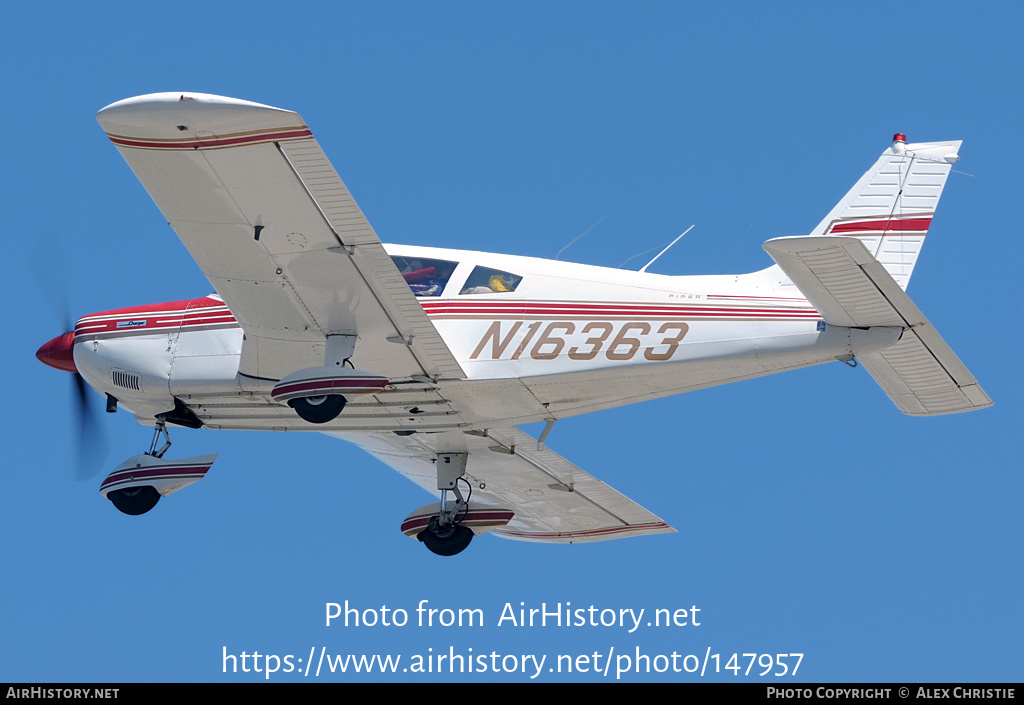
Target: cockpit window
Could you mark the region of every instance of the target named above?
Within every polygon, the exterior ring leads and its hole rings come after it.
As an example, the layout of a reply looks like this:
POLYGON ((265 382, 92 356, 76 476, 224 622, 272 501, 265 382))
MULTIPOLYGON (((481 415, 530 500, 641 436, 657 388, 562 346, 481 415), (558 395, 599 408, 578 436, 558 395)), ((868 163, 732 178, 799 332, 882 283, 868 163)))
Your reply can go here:
POLYGON ((500 270, 477 266, 468 278, 460 294, 486 294, 514 292, 521 281, 523 277, 500 270))
POLYGON ((420 297, 439 296, 442 292, 458 263, 442 260, 412 257, 392 256, 391 258, 412 290, 415 296, 420 297))

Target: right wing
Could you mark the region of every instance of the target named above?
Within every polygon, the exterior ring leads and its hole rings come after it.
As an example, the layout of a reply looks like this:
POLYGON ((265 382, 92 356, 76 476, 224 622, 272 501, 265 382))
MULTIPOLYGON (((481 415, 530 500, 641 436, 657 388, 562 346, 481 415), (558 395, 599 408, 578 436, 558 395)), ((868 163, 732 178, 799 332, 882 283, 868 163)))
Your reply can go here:
POLYGON ((675 531, 661 519, 601 481, 586 473, 554 452, 538 448, 538 441, 513 426, 481 432, 409 435, 333 433, 329 434, 352 442, 432 493, 437 494, 434 460, 442 443, 446 453, 456 448, 469 454, 465 477, 472 485, 471 508, 476 502, 514 510, 515 515, 508 525, 491 533, 512 539, 552 543, 589 542, 675 531))

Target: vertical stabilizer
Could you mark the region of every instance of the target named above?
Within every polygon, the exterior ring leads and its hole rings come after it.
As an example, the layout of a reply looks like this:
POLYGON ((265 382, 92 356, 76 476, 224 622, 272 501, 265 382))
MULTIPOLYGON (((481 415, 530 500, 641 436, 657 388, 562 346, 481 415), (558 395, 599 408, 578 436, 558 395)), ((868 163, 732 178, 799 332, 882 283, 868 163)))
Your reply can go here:
POLYGON ((952 164, 957 160, 961 141, 906 144, 904 135, 896 134, 892 145, 810 234, 814 236, 838 235, 858 238, 901 286, 905 290, 918 257, 952 164))
MULTIPOLYGON (((905 290, 923 245, 952 164, 958 160, 959 141, 906 144, 905 134, 897 133, 892 144, 817 226, 809 235, 854 237, 863 242, 869 252, 886 270, 901 288, 905 290)), ((749 276, 759 286, 792 286, 792 282, 776 266, 749 276)))

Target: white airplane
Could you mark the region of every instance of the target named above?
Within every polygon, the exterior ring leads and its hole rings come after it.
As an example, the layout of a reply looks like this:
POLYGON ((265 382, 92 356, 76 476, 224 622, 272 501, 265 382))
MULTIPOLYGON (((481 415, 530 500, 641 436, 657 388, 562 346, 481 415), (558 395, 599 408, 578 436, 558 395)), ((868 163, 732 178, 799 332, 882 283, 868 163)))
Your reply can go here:
POLYGON ((359 446, 441 499, 411 513, 400 528, 438 554, 454 555, 482 532, 529 541, 573 543, 674 531, 664 521, 543 446, 556 419, 837 360, 862 364, 902 412, 919 416, 982 409, 993 402, 904 292, 961 142, 907 144, 902 134, 808 236, 771 239, 763 246, 777 264, 757 273, 724 276, 670 276, 515 256, 423 247, 383 246, 298 113, 235 99, 192 93, 162 93, 127 99, 100 110, 98 120, 216 290, 213 296, 87 315, 36 353, 45 364, 81 374, 114 411, 119 404, 155 430, 150 450, 125 461, 103 481, 100 492, 125 514, 144 514, 161 498, 204 477, 217 455, 171 461, 163 457, 170 444, 167 425, 220 429, 321 431, 359 446), (547 422, 538 440, 517 429, 517 424, 547 422))

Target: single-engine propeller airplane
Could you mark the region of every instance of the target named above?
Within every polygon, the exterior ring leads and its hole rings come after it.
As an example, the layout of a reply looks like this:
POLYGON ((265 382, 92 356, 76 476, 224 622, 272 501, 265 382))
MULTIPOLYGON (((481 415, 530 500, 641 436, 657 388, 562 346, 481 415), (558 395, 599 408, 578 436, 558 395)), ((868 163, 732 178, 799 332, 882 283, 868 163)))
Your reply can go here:
POLYGON ((168 425, 222 429, 317 431, 354 443, 441 499, 410 514, 400 528, 436 554, 454 555, 482 532, 528 541, 574 543, 674 531, 665 522, 545 447, 546 437, 557 419, 832 361, 860 361, 902 412, 919 416, 982 409, 993 402, 904 292, 961 142, 908 143, 902 134, 808 236, 775 238, 763 244, 775 265, 744 275, 672 276, 489 253, 382 244, 298 113, 240 100, 195 93, 162 93, 122 100, 99 111, 98 120, 217 292, 200 298, 91 314, 38 350, 40 361, 79 374, 107 399, 108 412, 122 406, 155 430, 149 451, 128 459, 103 480, 100 492, 125 514, 145 514, 163 497, 203 478, 217 455, 170 461, 168 425), (519 424, 547 422, 538 440, 517 429, 519 424))

